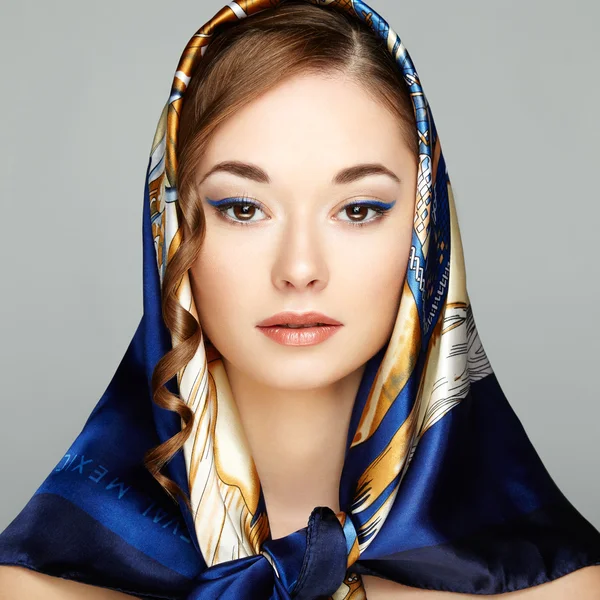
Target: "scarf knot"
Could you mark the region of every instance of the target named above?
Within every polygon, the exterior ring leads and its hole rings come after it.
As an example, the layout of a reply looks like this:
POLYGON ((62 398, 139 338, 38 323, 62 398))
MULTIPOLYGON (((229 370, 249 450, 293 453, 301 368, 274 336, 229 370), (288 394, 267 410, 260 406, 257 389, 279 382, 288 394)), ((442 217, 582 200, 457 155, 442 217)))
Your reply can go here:
POLYGON ((233 592, 238 600, 250 600, 259 596, 276 600, 313 600, 320 597, 331 597, 345 581, 347 570, 359 557, 356 529, 347 514, 343 511, 336 513, 328 507, 316 507, 310 515, 307 526, 284 537, 265 541, 259 554, 213 565, 201 574, 194 589, 186 600, 196 600, 209 597, 217 597, 226 590, 233 592))
POLYGON ((281 538, 267 541, 263 544, 262 552, 269 561, 279 579, 283 581, 294 600, 308 600, 316 597, 333 595, 345 579, 347 569, 358 559, 358 554, 352 550, 357 546, 357 537, 355 528, 345 512, 336 513, 328 507, 316 507, 310 515, 307 527, 281 538))

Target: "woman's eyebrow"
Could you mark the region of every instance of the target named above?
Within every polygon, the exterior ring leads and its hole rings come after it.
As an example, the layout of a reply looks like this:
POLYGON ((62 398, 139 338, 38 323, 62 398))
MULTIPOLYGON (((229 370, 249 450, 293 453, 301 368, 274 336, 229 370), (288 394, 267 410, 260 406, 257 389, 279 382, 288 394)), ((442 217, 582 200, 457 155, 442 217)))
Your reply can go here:
MULTIPOLYGON (((201 185, 211 174, 218 172, 225 172, 260 183, 270 184, 271 180, 266 171, 254 164, 231 160, 229 161, 223 161, 215 165, 203 176, 197 185, 201 185)), ((351 183, 369 175, 384 175, 390 177, 397 183, 401 183, 400 178, 381 163, 362 163, 345 168, 339 171, 332 179, 332 183, 338 185, 351 183)))

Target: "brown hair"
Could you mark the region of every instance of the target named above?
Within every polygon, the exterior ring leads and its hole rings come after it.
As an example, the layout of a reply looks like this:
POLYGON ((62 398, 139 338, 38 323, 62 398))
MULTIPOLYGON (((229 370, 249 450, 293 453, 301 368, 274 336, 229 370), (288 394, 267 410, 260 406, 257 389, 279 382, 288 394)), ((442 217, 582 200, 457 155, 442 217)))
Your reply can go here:
POLYGON ((193 412, 180 397, 169 392, 163 385, 180 371, 194 355, 203 338, 198 321, 177 302, 176 290, 183 276, 199 255, 205 233, 205 221, 195 184, 198 164, 216 128, 233 113, 288 77, 300 74, 336 72, 354 79, 379 103, 397 117, 400 131, 417 162, 418 156, 418 137, 412 100, 399 68, 382 40, 365 23, 343 11, 319 8, 304 0, 283 0, 279 5, 236 22, 222 25, 196 66, 184 95, 177 142, 177 162, 178 216, 183 235, 182 242, 167 265, 162 290, 163 316, 166 326, 180 342, 157 362, 152 379, 153 398, 156 404, 179 414, 185 424, 180 432, 145 454, 144 465, 172 498, 179 495, 191 510, 190 501, 178 485, 159 471, 183 445, 191 433, 193 412))

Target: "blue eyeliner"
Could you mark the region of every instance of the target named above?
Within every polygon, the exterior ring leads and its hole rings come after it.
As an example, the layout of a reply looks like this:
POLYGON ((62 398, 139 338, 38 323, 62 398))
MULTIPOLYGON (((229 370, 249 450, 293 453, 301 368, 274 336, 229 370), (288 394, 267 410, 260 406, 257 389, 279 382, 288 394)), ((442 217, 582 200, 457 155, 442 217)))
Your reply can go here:
MULTIPOLYGON (((223 200, 213 200, 207 197, 206 200, 211 206, 218 207, 237 202, 242 202, 254 205, 258 205, 256 203, 248 199, 236 197, 221 199, 223 200)), ((353 202, 349 205, 366 205, 376 207, 382 210, 389 210, 396 204, 396 200, 388 203, 372 200, 361 201, 353 202)))
POLYGON ((396 204, 396 200, 392 201, 391 203, 387 203, 379 201, 369 200, 359 201, 350 203, 349 205, 361 205, 359 206, 366 205, 372 207, 376 207, 382 210, 386 211, 392 208, 396 204))
MULTIPOLYGON (((246 196, 240 196, 226 198, 219 200, 214 200, 206 197, 207 203, 215 208, 222 217, 237 225, 251 225, 251 221, 239 220, 226 215, 227 210, 235 206, 251 206, 264 212, 263 206, 260 202, 254 201, 246 196)), ((357 227, 365 226, 375 222, 386 216, 391 208, 396 204, 396 200, 389 203, 371 199, 364 199, 350 202, 340 209, 340 211, 354 206, 365 207, 375 212, 377 216, 373 218, 363 221, 349 221, 348 224, 357 227)))
POLYGON ((220 200, 213 200, 206 197, 207 202, 212 206, 217 207, 232 203, 233 202, 239 202, 243 201, 249 204, 255 204, 248 200, 241 198, 233 197, 231 198, 227 198, 220 200))

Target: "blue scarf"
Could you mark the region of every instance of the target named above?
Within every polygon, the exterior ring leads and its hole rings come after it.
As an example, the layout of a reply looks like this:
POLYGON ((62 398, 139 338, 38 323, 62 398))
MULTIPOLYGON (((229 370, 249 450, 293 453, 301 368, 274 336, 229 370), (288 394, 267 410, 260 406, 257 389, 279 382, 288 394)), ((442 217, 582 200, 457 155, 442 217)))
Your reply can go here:
MULTIPOLYGON (((413 100, 420 142, 417 194, 412 242, 396 327, 388 344, 368 361, 353 408, 339 493, 341 511, 315 506, 305 527, 279 539, 272 539, 260 483, 239 423, 221 358, 201 345, 183 373, 166 384, 195 410, 193 435, 165 467, 165 474, 190 495, 193 515, 181 499, 174 501, 142 465, 144 453, 182 431, 180 416, 153 403, 150 380, 156 363, 176 344, 161 317, 161 287, 166 267, 180 239, 177 217, 176 160, 174 153, 182 102, 190 76, 211 38, 221 27, 278 5, 280 0, 249 0, 229 3, 190 39, 178 63, 170 95, 157 126, 146 173, 143 208, 143 316, 113 377, 82 430, 30 500, 0 536, 0 564, 18 565, 44 573, 126 592, 140 598, 254 600, 365 599, 361 574, 376 576, 419 588, 475 594, 497 594, 541 584, 586 566, 600 563, 600 533, 572 506, 552 480, 503 393, 478 336, 467 291, 462 246, 452 191, 431 111, 407 49, 385 20, 360 0, 307 0, 324 10, 339 9, 368 24, 386 44, 403 75, 413 100), (233 443, 241 452, 215 465, 214 448, 233 443), (228 485, 218 469, 234 474, 239 486, 228 485), (228 421, 215 427, 220 414, 228 415, 228 421), (194 443, 208 451, 194 453, 194 443)), ((197 315, 186 274, 177 293, 181 304, 197 315)))

